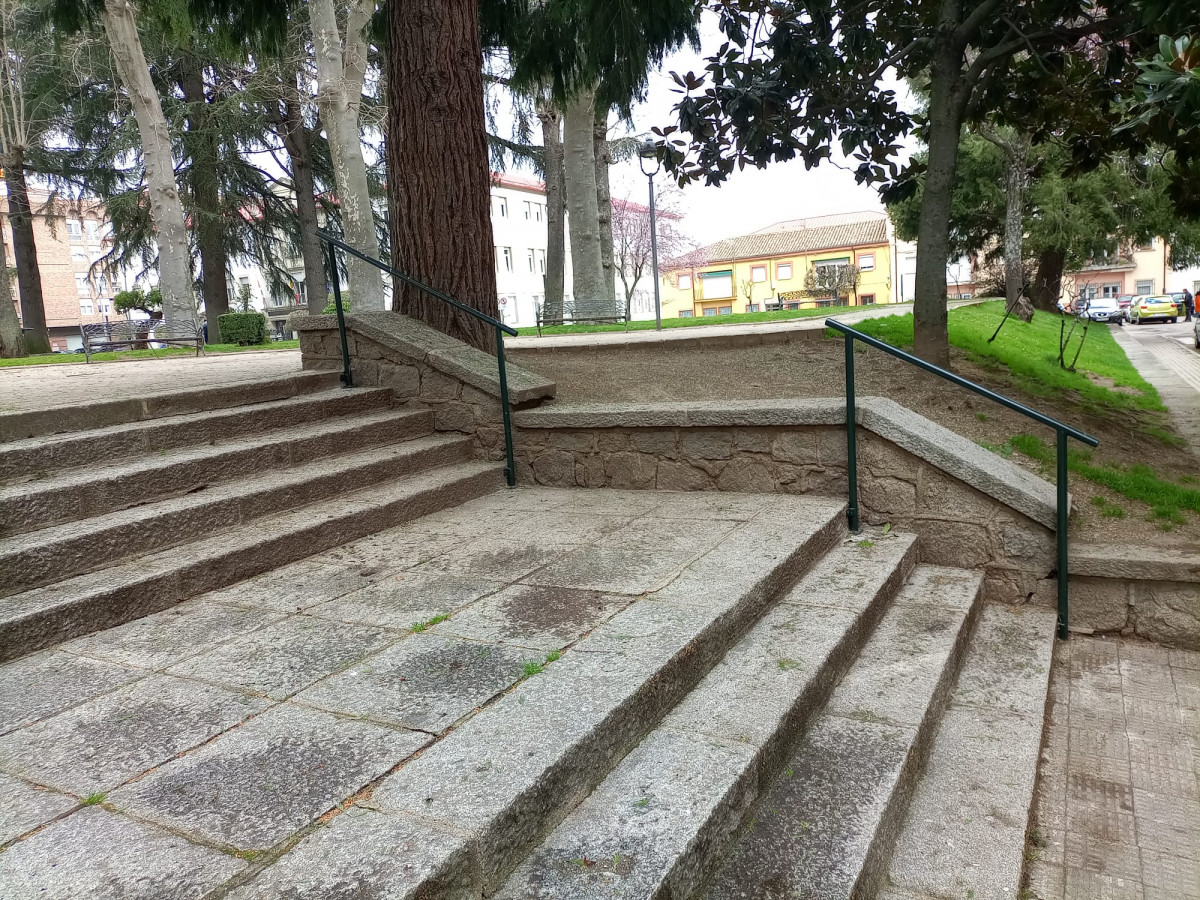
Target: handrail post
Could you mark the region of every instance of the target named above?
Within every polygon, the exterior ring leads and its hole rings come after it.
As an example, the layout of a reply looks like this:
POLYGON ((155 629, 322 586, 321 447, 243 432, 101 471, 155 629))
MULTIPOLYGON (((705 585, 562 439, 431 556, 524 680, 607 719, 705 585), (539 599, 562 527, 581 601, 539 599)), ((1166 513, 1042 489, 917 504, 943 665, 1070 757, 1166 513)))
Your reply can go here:
POLYGON ((327 243, 327 254, 338 325, 343 362, 343 372, 340 378, 346 388, 353 387, 353 380, 343 306, 340 290, 340 281, 336 263, 335 249, 331 243, 327 243))
POLYGON ((846 334, 845 339, 845 395, 847 435, 847 460, 849 500, 848 511, 849 528, 852 533, 858 533, 860 529, 857 466, 856 437, 856 420, 854 354, 853 336, 846 334))
POLYGON ((506 372, 505 353, 503 333, 498 326, 495 330, 501 405, 505 439, 506 457, 506 464, 505 475, 507 484, 511 488, 516 486, 514 451, 508 387, 506 372))
POLYGON ((1059 427, 1056 431, 1057 441, 1057 506, 1056 512, 1057 564, 1057 634, 1060 639, 1068 639, 1069 596, 1068 526, 1069 516, 1067 433, 1059 427))

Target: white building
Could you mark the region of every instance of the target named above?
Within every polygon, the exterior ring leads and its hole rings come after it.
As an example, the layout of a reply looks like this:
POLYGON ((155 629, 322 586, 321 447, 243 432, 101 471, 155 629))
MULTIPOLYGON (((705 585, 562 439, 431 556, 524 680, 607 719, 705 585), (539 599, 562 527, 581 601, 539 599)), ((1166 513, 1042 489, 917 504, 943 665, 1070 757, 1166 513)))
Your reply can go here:
MULTIPOLYGON (((535 178, 514 173, 493 173, 491 193, 493 237, 495 248, 499 308, 502 320, 513 327, 527 327, 536 325, 536 309, 544 303, 547 235, 545 186, 535 178)), ((564 300, 569 302, 572 279, 569 246, 565 255, 564 300)))

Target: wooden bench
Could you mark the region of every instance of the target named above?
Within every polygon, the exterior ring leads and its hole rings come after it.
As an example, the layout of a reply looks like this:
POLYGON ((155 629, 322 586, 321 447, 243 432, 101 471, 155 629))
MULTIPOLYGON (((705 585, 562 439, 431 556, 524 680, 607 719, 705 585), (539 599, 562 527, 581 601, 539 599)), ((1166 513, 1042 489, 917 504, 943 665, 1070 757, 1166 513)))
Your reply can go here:
MULTIPOLYGON (((594 324, 623 323, 628 330, 629 319, 624 309, 616 302, 605 300, 577 300, 564 302, 562 324, 594 324)), ((544 315, 544 305, 535 305, 537 332, 540 337, 543 325, 547 324, 544 315)), ((555 325, 559 324, 556 320, 555 325)))
POLYGON ((171 345, 195 346, 197 357, 202 353, 204 341, 201 326, 196 322, 168 322, 160 319, 134 320, 121 319, 99 323, 87 323, 80 326, 86 358, 89 363, 92 354, 109 350, 119 346, 127 346, 132 348, 152 342, 171 345))

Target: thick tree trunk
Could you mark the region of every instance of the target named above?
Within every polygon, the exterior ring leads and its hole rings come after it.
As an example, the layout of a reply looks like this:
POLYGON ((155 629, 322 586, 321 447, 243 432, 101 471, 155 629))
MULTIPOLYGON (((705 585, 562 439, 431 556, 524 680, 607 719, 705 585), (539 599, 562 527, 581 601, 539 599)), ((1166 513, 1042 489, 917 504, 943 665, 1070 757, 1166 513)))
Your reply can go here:
POLYGON ((320 315, 327 303, 327 280, 324 251, 316 232, 319 226, 311 150, 294 73, 285 87, 285 139, 291 164, 293 184, 295 188, 301 250, 304 266, 308 315, 320 315))
POLYGON ((539 103, 538 114, 541 123, 545 162, 547 246, 544 291, 543 323, 561 324, 563 317, 563 301, 565 277, 565 209, 564 161, 562 137, 562 115, 551 103, 539 103))
POLYGON ((7 271, 7 261, 4 241, 0 238, 0 358, 11 358, 27 356, 21 325, 14 303, 11 280, 7 271))
POLYGON ((576 304, 584 303, 587 308, 594 309, 596 302, 607 300, 610 292, 605 290, 601 255, 597 197, 596 164, 594 149, 595 90, 583 90, 567 104, 564 119, 564 170, 573 278, 573 293, 576 304))
MULTIPOLYGON (((387 161, 393 255, 398 269, 493 317, 498 317, 495 252, 491 224, 490 174, 483 101, 482 64, 477 0, 391 0, 387 7, 389 45, 387 79, 389 87, 387 161)), ((493 327, 413 287, 396 285, 394 308, 482 349, 495 350, 493 327)))
POLYGON ((229 312, 230 300, 227 276, 228 261, 225 244, 218 175, 221 160, 215 132, 211 126, 203 73, 203 63, 192 54, 185 54, 181 62, 179 85, 188 107, 187 113, 188 127, 184 139, 190 162, 188 177, 192 196, 193 224, 201 269, 201 291, 206 314, 208 344, 222 343, 219 318, 229 312))
POLYGON ((949 228, 952 194, 961 128, 961 105, 952 97, 955 74, 958 68, 951 55, 935 63, 931 80, 928 138, 928 161, 918 229, 914 313, 914 353, 929 362, 944 367, 949 366, 949 345, 947 327, 946 271, 949 258, 949 228))
POLYGON ((595 175, 601 264, 607 297, 615 305, 616 297, 610 178, 610 169, 612 158, 607 136, 608 132, 608 107, 601 109, 598 104, 595 114, 593 140, 596 171, 595 175))
MULTIPOLYGON (((51 348, 49 341, 31 207, 29 202, 22 149, 14 147, 6 154, 3 164, 8 196, 8 210, 13 239, 14 253, 22 315, 21 319, 25 329, 24 344, 27 352, 32 354, 49 353, 51 348)), ((7 280, 6 268, 2 277, 7 280)))
MULTIPOLYGON (((344 39, 339 31, 334 0, 314 0, 308 6, 313 36, 318 79, 317 100, 329 142, 345 241, 368 256, 376 258, 380 255, 359 128, 359 116, 366 65, 367 44, 364 31, 375 5, 364 0, 350 0, 344 39)), ((351 300, 354 310, 383 310, 385 303, 381 271, 370 264, 351 258, 347 262, 351 300)))
POLYGON ((137 28, 137 12, 130 0, 105 0, 102 19, 116 67, 130 100, 138 126, 142 146, 151 215, 155 228, 159 254, 159 284, 163 297, 163 313, 166 321, 196 322, 190 247, 185 217, 174 172, 174 159, 169 131, 156 88, 152 80, 137 28))
POLYGON ((1024 287, 1023 225, 1024 198, 1027 179, 1027 162, 1029 141, 1023 134, 1015 134, 1005 148, 1008 165, 1006 184, 1006 209, 1004 243, 1005 289, 1007 308, 1013 309, 1021 298, 1024 287))
POLYGON ((1062 281, 1065 265, 1065 256, 1061 251, 1049 250, 1042 253, 1039 257, 1038 268, 1031 299, 1035 308, 1045 311, 1057 312, 1062 289, 1062 281))

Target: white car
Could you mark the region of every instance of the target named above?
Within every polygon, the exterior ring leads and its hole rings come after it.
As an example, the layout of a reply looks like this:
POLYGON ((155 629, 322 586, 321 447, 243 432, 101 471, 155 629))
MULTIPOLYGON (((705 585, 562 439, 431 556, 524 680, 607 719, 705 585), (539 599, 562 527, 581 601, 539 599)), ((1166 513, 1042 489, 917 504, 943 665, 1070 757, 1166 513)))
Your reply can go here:
POLYGON ((1115 322, 1120 325, 1124 325, 1125 315, 1116 297, 1098 297, 1090 299, 1079 313, 1080 317, 1100 322, 1115 322))

